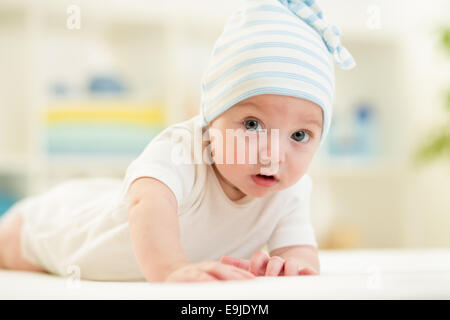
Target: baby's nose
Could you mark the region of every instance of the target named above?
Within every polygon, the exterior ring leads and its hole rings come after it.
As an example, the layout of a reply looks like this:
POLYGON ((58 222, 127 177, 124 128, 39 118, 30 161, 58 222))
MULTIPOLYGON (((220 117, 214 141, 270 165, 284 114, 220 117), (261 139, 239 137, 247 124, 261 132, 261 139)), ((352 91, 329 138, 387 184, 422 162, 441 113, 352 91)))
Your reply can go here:
POLYGON ((272 144, 272 145, 267 148, 263 148, 260 153, 260 157, 259 157, 261 166, 262 165, 271 165, 271 163, 275 162, 280 163, 284 163, 286 155, 285 154, 286 152, 284 147, 282 146, 272 144))

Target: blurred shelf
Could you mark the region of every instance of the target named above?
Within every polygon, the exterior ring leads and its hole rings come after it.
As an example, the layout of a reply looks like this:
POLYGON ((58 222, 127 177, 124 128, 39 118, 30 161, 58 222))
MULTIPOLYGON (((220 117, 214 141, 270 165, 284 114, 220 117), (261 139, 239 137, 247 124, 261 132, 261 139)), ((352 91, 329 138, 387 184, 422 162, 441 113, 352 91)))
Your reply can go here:
POLYGON ((114 169, 114 170, 121 169, 126 169, 127 167, 137 156, 123 155, 116 155, 92 156, 70 155, 50 155, 45 160, 49 168, 54 169, 63 170, 67 170, 87 168, 91 168, 114 169))
POLYGON ((26 12, 31 8, 37 8, 47 16, 53 18, 46 21, 52 24, 56 21, 65 21, 68 15, 65 10, 71 5, 76 5, 80 7, 80 14, 83 18, 83 24, 92 26, 93 22, 102 25, 112 22, 116 24, 149 25, 159 24, 182 25, 192 25, 204 26, 205 21, 211 24, 222 26, 227 16, 242 0, 238 0, 218 1, 213 7, 208 0, 192 0, 188 2, 180 0, 165 1, 123 0, 109 1, 111 0, 99 0, 93 1, 83 0, 79 0, 74 3, 69 3, 64 1, 42 0, 38 3, 30 0, 2 0, 0 3, 0 11, 10 12, 12 11, 16 12, 21 11, 26 12))
POLYGON ((146 103, 147 102, 122 101, 118 100, 112 101, 105 100, 75 101, 70 100, 68 101, 53 101, 44 111, 47 123, 58 123, 80 121, 101 121, 134 124, 143 124, 147 125, 152 124, 162 125, 166 124, 166 110, 162 104, 146 103))
POLYGON ((98 107, 119 107, 128 106, 142 108, 157 108, 162 106, 163 102, 151 100, 152 99, 142 99, 130 97, 114 96, 101 96, 89 95, 81 96, 77 95, 77 97, 55 97, 47 99, 49 106, 56 106, 54 107, 63 106, 75 106, 98 107))
POLYGON ((42 158, 42 163, 32 163, 26 156, 18 156, 0 157, 0 176, 5 175, 23 175, 30 174, 32 175, 42 173, 48 170, 69 171, 78 170, 86 168, 114 171, 126 169, 131 162, 138 156, 134 155, 116 155, 92 156, 70 155, 53 155, 42 158))
POLYGON ((405 173, 406 166, 396 162, 385 160, 370 161, 368 160, 360 160, 348 158, 344 158, 340 159, 336 159, 325 161, 324 160, 315 162, 313 161, 308 172, 313 176, 324 178, 341 179, 383 179, 396 177, 405 173))
POLYGON ((17 174, 26 174, 26 173, 29 168, 28 164, 29 164, 28 158, 26 156, 20 155, 11 155, 5 156, 7 155, 4 155, 0 156, 0 175, 4 175, 4 174, 8 175, 12 174, 16 175, 17 174))
POLYGON ((367 44, 369 50, 373 46, 388 45, 394 47, 401 47, 405 44, 401 41, 408 39, 404 39, 404 34, 402 30, 394 29, 381 29, 374 31, 363 29, 351 28, 346 30, 346 32, 341 36, 343 44, 354 43, 367 44))

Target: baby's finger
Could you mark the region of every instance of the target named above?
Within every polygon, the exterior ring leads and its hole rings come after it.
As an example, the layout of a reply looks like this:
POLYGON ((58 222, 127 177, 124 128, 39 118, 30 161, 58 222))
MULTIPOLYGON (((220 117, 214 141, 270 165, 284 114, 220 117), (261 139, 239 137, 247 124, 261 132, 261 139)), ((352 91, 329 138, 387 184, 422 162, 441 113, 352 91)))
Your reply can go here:
POLYGON ((243 275, 248 279, 254 279, 256 276, 252 273, 246 270, 241 269, 233 266, 233 268, 232 266, 234 272, 237 272, 243 275))
POLYGON ((227 256, 223 256, 220 260, 220 262, 229 265, 231 265, 244 270, 249 271, 250 265, 250 261, 248 260, 243 259, 234 257, 227 256))
POLYGON ((269 261, 267 265, 265 276, 278 276, 282 270, 284 266, 284 259, 278 256, 272 256, 269 260, 269 261))
POLYGON ((218 281, 218 279, 213 276, 202 270, 189 270, 189 271, 170 276, 166 281, 167 282, 203 282, 218 281))
POLYGON ((216 281, 220 280, 216 278, 206 272, 202 272, 195 280, 195 281, 204 282, 208 282, 216 281))
POLYGON ((300 275, 318 275, 318 272, 312 268, 308 267, 304 267, 300 269, 299 268, 298 273, 300 275))
POLYGON ((266 271, 266 267, 269 260, 269 258, 266 253, 265 253, 261 251, 256 251, 252 256, 250 262, 250 272, 251 272, 257 276, 262 276, 264 275, 266 271))
POLYGON ((248 271, 246 275, 241 272, 247 272, 245 271, 232 266, 226 265, 221 263, 217 263, 205 269, 206 272, 220 280, 243 280, 250 279, 252 276, 248 271))
POLYGON ((171 282, 208 282, 219 281, 219 279, 203 271, 198 273, 184 276, 180 276, 179 278, 172 279, 171 282))
POLYGON ((285 260, 284 269, 284 275, 287 276, 297 276, 299 273, 299 262, 294 259, 289 259, 289 258, 285 260))

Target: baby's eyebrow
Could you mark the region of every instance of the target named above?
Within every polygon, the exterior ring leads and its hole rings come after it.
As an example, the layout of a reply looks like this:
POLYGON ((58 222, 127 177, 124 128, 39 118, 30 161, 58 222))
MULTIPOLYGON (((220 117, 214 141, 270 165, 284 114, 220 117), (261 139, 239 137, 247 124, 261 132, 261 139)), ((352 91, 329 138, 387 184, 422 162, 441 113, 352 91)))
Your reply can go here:
POLYGON ((238 104, 242 106, 245 105, 246 105, 254 107, 254 108, 259 110, 258 105, 256 103, 249 101, 247 102, 242 102, 238 104))
POLYGON ((303 121, 304 123, 314 125, 318 127, 320 129, 322 126, 320 122, 318 120, 314 119, 310 119, 310 120, 303 121))

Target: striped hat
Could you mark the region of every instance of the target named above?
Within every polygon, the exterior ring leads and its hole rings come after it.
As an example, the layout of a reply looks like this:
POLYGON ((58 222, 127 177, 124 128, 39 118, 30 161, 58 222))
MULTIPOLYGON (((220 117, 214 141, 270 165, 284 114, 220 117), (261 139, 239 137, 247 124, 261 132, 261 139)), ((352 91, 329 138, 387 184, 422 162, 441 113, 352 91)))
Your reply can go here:
POLYGON ((239 102, 256 95, 268 94, 286 95, 306 99, 315 103, 323 109, 323 124, 320 144, 322 144, 329 130, 332 112, 334 89, 334 60, 341 68, 350 69, 354 67, 355 63, 350 53, 341 45, 339 29, 327 22, 315 0, 244 0, 243 6, 234 12, 227 21, 224 30, 216 42, 210 57, 209 65, 202 78, 201 118, 205 126, 218 116, 239 102))

